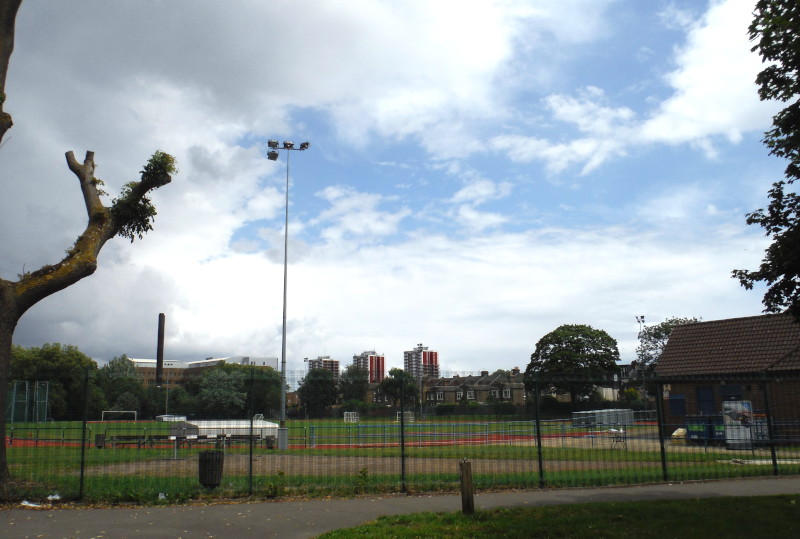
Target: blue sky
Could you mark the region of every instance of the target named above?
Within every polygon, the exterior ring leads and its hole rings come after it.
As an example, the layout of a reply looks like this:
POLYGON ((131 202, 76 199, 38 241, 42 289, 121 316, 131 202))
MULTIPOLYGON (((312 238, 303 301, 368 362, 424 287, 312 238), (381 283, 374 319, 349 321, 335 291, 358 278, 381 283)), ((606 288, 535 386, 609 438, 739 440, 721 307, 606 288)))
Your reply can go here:
POLYGON ((54 341, 73 344, 101 362, 119 355, 154 357, 158 312, 167 314, 167 356, 181 361, 233 355, 280 356, 285 151, 277 162, 266 160, 266 140, 311 141, 309 151, 291 153, 288 345, 288 369, 303 369, 303 358, 329 355, 345 363, 365 349, 386 354, 388 367, 402 366, 402 353, 420 342, 439 351, 443 371, 473 371, 526 366, 537 340, 563 323, 589 324, 617 338, 623 362, 634 360, 638 314, 655 324, 671 316, 697 316, 707 320, 759 314, 762 291, 744 291, 730 276, 731 269, 757 267, 766 244, 761 232, 745 225, 745 214, 765 204, 768 186, 782 176, 783 162, 770 158, 760 141, 779 105, 759 102, 753 81, 761 65, 746 37, 754 1, 475 1, 229 2, 223 11, 212 1, 133 2, 26 0, 20 11, 7 91, 15 125, 0 154, 5 195, 0 202, 0 273, 5 278, 59 259, 85 224, 79 192, 63 161, 64 151, 95 151, 99 174, 112 194, 134 177, 152 151, 160 148, 178 157, 180 175, 152 197, 159 210, 154 232, 132 245, 119 238, 104 248, 97 273, 25 314, 14 339, 26 347, 54 341))

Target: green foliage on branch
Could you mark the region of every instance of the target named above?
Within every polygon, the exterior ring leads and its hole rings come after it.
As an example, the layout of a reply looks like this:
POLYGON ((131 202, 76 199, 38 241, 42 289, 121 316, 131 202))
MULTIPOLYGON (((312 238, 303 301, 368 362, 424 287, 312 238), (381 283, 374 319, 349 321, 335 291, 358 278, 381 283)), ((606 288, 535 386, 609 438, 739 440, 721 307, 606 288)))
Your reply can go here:
POLYGON ((356 365, 349 365, 341 375, 339 381, 339 388, 342 402, 351 401, 363 401, 365 400, 369 382, 369 372, 365 369, 361 368, 356 365))
POLYGON ((389 376, 385 377, 379 384, 379 392, 390 397, 395 405, 401 404, 401 388, 402 390, 402 396, 406 406, 413 405, 417 400, 419 393, 419 386, 411 375, 402 369, 396 368, 392 368, 389 372, 389 376))
POLYGON ((301 380, 297 392, 301 404, 304 408, 307 414, 312 417, 322 417, 337 401, 338 394, 335 380, 332 372, 326 369, 319 368, 315 368, 308 371, 307 375, 301 380))
POLYGON ((111 213, 119 227, 118 234, 133 241, 137 237, 141 240, 144 235, 152 229, 152 223, 157 212, 148 195, 149 190, 163 186, 171 181, 171 174, 177 173, 175 157, 158 150, 148 161, 141 173, 141 180, 137 182, 129 182, 123 188, 119 198, 112 200, 111 213))
POLYGON ((200 382, 199 398, 204 411, 207 415, 222 418, 230 418, 241 417, 241 411, 245 408, 247 395, 245 384, 246 377, 244 372, 236 370, 228 370, 220 368, 215 368, 204 373, 200 382))
POLYGON ((539 376, 546 379, 563 378, 564 382, 547 382, 549 387, 561 393, 568 393, 582 397, 591 396, 595 384, 609 374, 618 371, 619 353, 616 340, 609 336, 606 332, 587 325, 562 325, 540 339, 537 343, 524 376, 526 386, 529 391, 533 389, 539 376))
POLYGON ((695 317, 688 318, 672 317, 658 324, 643 327, 639 335, 640 343, 636 350, 637 358, 639 368, 650 370, 654 367, 668 341, 668 340, 675 326, 699 322, 702 320, 695 317))
POLYGON ((48 400, 48 417, 57 420, 79 420, 83 418, 84 400, 86 389, 86 372, 90 374, 89 387, 89 413, 91 417, 99 416, 101 410, 107 406, 102 390, 97 386, 97 364, 73 345, 63 345, 59 343, 47 344, 38 347, 24 348, 15 345, 12 349, 9 377, 10 381, 45 381, 49 383, 48 400))
POLYGON ((800 319, 800 197, 788 187, 800 177, 800 65, 800 5, 794 0, 759 0, 754 11, 754 19, 749 28, 750 39, 756 43, 752 50, 759 52, 766 66, 756 77, 760 99, 791 103, 773 117, 773 127, 765 133, 764 142, 772 155, 790 160, 785 170, 786 180, 774 183, 768 195, 770 203, 766 209, 759 209, 747 215, 747 225, 759 224, 772 240, 757 271, 735 270, 731 274, 747 289, 752 289, 755 283, 764 282, 768 287, 763 299, 766 312, 781 312, 787 308, 796 319, 800 319))

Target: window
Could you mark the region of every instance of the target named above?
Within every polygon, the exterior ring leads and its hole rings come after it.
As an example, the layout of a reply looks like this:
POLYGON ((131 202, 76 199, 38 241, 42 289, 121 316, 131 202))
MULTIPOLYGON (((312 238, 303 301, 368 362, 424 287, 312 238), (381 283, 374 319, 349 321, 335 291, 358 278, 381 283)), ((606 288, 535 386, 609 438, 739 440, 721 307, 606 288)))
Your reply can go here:
POLYGON ((456 398, 457 400, 461 400, 463 397, 463 392, 461 391, 457 391, 456 394, 456 398))
POLYGON ((669 396, 670 415, 675 416, 686 416, 686 402, 685 395, 681 394, 675 394, 669 396))
POLYGON ((442 391, 438 391, 436 394, 436 400, 443 400, 444 398, 443 393, 442 391))
POLYGON ((726 401, 735 400, 742 400, 743 394, 743 390, 742 385, 738 384, 728 384, 720 386, 720 395, 721 399, 726 401))
POLYGON ((511 392, 510 388, 504 388, 503 391, 503 397, 506 398, 511 398, 511 392))
POLYGON ((696 387, 698 413, 702 415, 713 415, 715 412, 715 408, 713 388, 708 386, 696 387))
POLYGON ((495 398, 499 398, 499 390, 495 389, 492 389, 491 392, 491 396, 495 398))
POLYGON ((467 393, 467 399, 473 399, 475 398, 474 391, 470 390, 468 390, 467 393))

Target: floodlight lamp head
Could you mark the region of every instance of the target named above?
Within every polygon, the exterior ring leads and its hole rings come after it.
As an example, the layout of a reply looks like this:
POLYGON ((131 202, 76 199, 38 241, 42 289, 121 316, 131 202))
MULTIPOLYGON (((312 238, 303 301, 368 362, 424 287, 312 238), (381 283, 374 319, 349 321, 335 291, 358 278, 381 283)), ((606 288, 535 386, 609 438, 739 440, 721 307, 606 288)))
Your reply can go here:
POLYGON ((308 141, 307 141, 300 144, 299 150, 303 151, 309 148, 310 144, 308 141))
POLYGON ((276 161, 278 159, 279 153, 278 151, 273 149, 273 150, 268 151, 267 155, 268 159, 272 161, 276 161))
POLYGON ((294 149, 294 143, 291 141, 284 141, 283 144, 283 148, 289 150, 294 149))
POLYGON ((267 143, 268 147, 274 149, 278 147, 278 141, 273 139, 269 139, 267 143))

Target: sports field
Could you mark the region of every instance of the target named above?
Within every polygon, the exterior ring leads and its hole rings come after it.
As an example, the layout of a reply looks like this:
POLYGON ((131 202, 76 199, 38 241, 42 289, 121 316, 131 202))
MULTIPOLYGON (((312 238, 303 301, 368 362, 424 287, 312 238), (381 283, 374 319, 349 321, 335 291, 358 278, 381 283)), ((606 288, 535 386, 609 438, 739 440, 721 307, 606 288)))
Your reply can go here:
POLYGON ((401 437, 399 422, 367 421, 356 424, 339 421, 294 421, 289 423, 289 450, 279 451, 260 434, 232 433, 192 437, 176 434, 176 425, 146 421, 88 422, 85 432, 81 423, 37 424, 15 424, 6 444, 15 487, 5 497, 44 497, 57 493, 60 497, 107 501, 144 501, 149 503, 212 496, 242 496, 271 497, 291 495, 315 496, 338 494, 457 490, 460 459, 470 459, 477 489, 597 486, 749 476, 800 473, 800 449, 791 445, 775 447, 752 446, 745 450, 728 450, 725 445, 687 443, 685 439, 659 439, 657 426, 647 423, 620 426, 573 427, 569 420, 542 422, 537 433, 535 421, 483 421, 450 419, 406 424, 401 437), (211 492, 198 484, 201 453, 212 449, 224 454, 221 486, 211 492))

